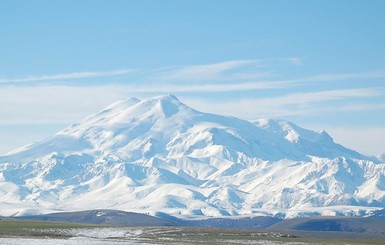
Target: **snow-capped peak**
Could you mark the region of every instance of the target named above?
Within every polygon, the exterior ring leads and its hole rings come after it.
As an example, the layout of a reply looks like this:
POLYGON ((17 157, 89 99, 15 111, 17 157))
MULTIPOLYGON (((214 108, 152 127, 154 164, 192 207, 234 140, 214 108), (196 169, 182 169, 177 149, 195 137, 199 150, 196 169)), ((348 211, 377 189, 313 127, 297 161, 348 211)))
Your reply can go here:
POLYGON ((0 158, 0 204, 1 210, 9 210, 9 203, 16 209, 25 212, 34 208, 49 210, 54 207, 64 210, 87 209, 91 208, 88 200, 94 200, 94 208, 117 208, 129 211, 160 211, 175 214, 215 216, 249 214, 270 210, 294 209, 299 210, 311 207, 346 205, 357 205, 372 206, 385 204, 385 164, 373 164, 369 158, 335 143, 325 131, 318 132, 302 128, 290 122, 282 120, 260 119, 252 123, 241 119, 199 112, 182 103, 174 95, 165 95, 144 100, 128 99, 116 102, 99 112, 43 141, 28 146, 0 158))
POLYGON ((199 112, 182 103, 174 96, 169 94, 144 100, 128 99, 115 102, 101 111, 72 126, 61 131, 50 139, 31 145, 14 152, 16 158, 31 159, 48 155, 53 152, 72 152, 85 153, 98 156, 105 155, 115 155, 122 159, 133 161, 151 156, 160 155, 164 157, 175 155, 184 156, 222 157, 226 153, 231 160, 235 160, 241 155, 269 160, 289 159, 304 160, 310 156, 325 157, 348 157, 363 158, 360 154, 336 144, 326 132, 318 132, 302 128, 288 121, 268 119, 261 119, 251 123, 240 119, 199 112))

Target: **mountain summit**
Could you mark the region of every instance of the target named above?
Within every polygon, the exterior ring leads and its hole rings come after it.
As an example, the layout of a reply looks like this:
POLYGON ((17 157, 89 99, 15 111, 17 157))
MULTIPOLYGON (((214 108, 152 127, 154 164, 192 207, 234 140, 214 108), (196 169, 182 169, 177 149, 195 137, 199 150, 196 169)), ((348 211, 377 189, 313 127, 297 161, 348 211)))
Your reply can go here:
POLYGON ((281 120, 261 119, 254 122, 196 111, 181 102, 173 94, 143 100, 129 99, 116 102, 99 112, 43 141, 20 148, 0 158, 0 215, 16 215, 107 208, 154 214, 162 212, 173 215, 188 216, 213 216, 277 214, 287 217, 295 215, 340 214, 364 214, 385 204, 385 164, 339 145, 325 131, 319 132, 304 129, 290 122, 281 120))

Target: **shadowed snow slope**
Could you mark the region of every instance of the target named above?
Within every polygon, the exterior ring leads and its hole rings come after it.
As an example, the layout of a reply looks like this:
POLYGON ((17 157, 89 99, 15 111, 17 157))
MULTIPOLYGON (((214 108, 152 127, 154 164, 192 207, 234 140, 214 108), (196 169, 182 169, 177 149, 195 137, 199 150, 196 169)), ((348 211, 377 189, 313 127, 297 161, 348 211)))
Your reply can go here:
POLYGON ((183 216, 280 215, 284 217, 324 214, 335 215, 361 215, 385 205, 385 167, 380 158, 370 158, 335 143, 325 131, 317 132, 305 129, 287 121, 266 119, 250 122, 232 117, 227 117, 199 112, 187 106, 170 94, 145 100, 131 99, 119 101, 101 111, 41 142, 20 148, 0 158, 0 215, 13 215, 34 214, 61 211, 108 208, 153 214, 159 212, 183 216))

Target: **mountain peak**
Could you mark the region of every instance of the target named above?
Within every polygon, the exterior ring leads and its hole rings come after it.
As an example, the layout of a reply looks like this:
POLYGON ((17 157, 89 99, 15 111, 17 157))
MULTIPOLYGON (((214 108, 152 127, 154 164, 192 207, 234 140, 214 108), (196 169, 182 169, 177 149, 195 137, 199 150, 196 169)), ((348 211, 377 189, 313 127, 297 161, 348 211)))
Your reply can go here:
POLYGON ((150 105, 156 106, 157 102, 159 102, 159 104, 181 104, 181 103, 177 98, 177 97, 171 94, 166 94, 168 95, 163 95, 143 100, 139 100, 138 98, 128 98, 116 101, 108 106, 96 115, 98 115, 106 113, 113 111, 117 111, 121 112, 130 108, 135 105, 140 104, 142 106, 146 104, 152 106, 150 105))
POLYGON ((0 216, 11 203, 14 213, 40 209, 47 210, 53 207, 72 212, 74 208, 118 208, 123 210, 150 211, 161 211, 169 214, 204 215, 210 216, 255 214, 263 210, 273 209, 280 210, 284 209, 293 210, 343 205, 385 206, 385 164, 375 164, 360 154, 335 143, 327 133, 307 130, 285 120, 262 119, 253 123, 241 119, 199 112, 185 105, 171 94, 142 100, 128 99, 117 101, 101 111, 43 141, 30 145, 0 159, 0 216), (89 200, 95 200, 91 207, 89 200))
POLYGON ((93 154, 116 154, 124 160, 135 160, 147 158, 150 152, 154 155, 161 153, 165 157, 169 154, 175 154, 195 156, 200 155, 221 157, 225 155, 230 156, 233 161, 240 154, 267 160, 277 160, 286 158, 294 160, 301 160, 308 159, 308 156, 329 157, 363 157, 359 153, 352 151, 334 143, 333 139, 324 131, 318 132, 302 128, 288 121, 271 119, 261 119, 251 123, 240 119, 199 112, 182 103, 172 93, 141 100, 135 98, 120 100, 110 105, 100 112, 87 118, 83 121, 61 131, 54 137, 42 142, 28 146, 29 156, 36 152, 40 155, 53 152, 70 151, 93 154))
POLYGON ((172 94, 165 94, 167 95, 162 95, 154 97, 151 99, 156 99, 162 101, 169 101, 180 102, 176 96, 172 94))
POLYGON ((148 105, 154 108, 149 108, 149 110, 156 110, 162 113, 165 117, 169 117, 177 113, 181 107, 187 107, 178 100, 175 96, 171 94, 167 94, 167 95, 158 96, 151 98, 147 100, 143 100, 143 105, 148 105))

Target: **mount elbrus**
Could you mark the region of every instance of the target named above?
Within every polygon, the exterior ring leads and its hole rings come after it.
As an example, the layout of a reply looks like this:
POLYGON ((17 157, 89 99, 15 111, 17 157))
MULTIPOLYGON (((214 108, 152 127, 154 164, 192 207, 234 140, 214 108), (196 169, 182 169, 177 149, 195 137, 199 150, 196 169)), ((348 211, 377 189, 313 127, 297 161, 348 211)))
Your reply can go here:
POLYGON ((20 148, 0 158, 0 215, 6 216, 95 209, 112 209, 151 214, 164 213, 178 217, 278 215, 285 217, 308 215, 363 215, 385 205, 385 164, 380 158, 368 157, 335 143, 325 131, 317 132, 302 128, 290 122, 279 120, 262 119, 252 122, 235 118, 199 112, 187 106, 170 94, 145 100, 131 99, 119 101, 99 112, 43 141, 20 148))

